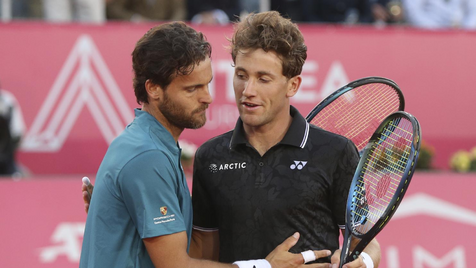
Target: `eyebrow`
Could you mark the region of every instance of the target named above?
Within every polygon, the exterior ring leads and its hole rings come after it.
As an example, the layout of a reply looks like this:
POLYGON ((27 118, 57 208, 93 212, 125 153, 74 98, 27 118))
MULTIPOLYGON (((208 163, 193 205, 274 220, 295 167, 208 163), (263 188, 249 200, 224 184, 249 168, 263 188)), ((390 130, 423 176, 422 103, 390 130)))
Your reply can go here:
MULTIPOLYGON (((191 88, 199 86, 201 86, 206 85, 204 84, 194 84, 192 85, 184 87, 187 88, 191 88)), ((205 83, 207 84, 211 83, 211 80, 212 81, 214 77, 212 76, 210 80, 208 81, 210 82, 205 83)))
MULTIPOLYGON (((276 76, 271 73, 266 71, 259 71, 256 73, 260 76, 264 76, 265 75, 273 77, 276 76)), ((245 68, 241 67, 235 67, 235 71, 242 71, 247 72, 247 70, 245 68)))

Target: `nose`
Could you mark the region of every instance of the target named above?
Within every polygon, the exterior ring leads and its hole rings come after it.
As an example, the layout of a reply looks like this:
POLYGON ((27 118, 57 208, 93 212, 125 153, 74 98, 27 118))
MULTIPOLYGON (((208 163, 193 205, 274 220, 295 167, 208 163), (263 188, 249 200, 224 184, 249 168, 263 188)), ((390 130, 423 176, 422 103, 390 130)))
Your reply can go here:
POLYGON ((204 87, 204 92, 201 97, 200 100, 201 103, 209 104, 212 103, 213 100, 209 90, 209 86, 207 85, 208 86, 204 87))
POLYGON ((255 84, 254 80, 253 79, 249 79, 249 80, 245 82, 243 92, 242 91, 243 96, 247 97, 254 96, 256 95, 255 84))

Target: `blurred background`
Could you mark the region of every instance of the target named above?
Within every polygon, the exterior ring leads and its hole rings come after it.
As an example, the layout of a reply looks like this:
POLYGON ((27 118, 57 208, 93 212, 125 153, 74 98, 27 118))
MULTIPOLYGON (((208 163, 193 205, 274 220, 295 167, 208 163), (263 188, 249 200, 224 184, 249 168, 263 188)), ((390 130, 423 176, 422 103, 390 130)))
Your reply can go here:
POLYGON ((150 28, 166 21, 178 20, 185 21, 206 35, 213 48, 212 61, 214 76, 210 89, 214 100, 207 112, 208 123, 200 130, 184 130, 180 142, 184 150, 182 161, 190 185, 194 151, 205 141, 233 128, 238 117, 232 85, 233 68, 231 58, 226 48, 233 31, 232 23, 251 12, 276 10, 299 25, 308 47, 308 57, 302 73, 303 84, 291 103, 305 115, 324 98, 350 81, 369 76, 381 76, 394 80, 400 87, 406 99, 405 110, 417 117, 421 124, 423 143, 416 172, 405 199, 392 220, 379 236, 382 249, 381 268, 472 267, 476 265, 476 223, 476 205, 470 197, 476 185, 476 91, 476 0, 151 0, 0 0, 0 189, 0 267, 78 267, 86 213, 83 209, 80 178, 88 175, 92 181, 109 144, 133 118, 133 109, 137 107, 132 87, 131 53, 137 40, 150 28))

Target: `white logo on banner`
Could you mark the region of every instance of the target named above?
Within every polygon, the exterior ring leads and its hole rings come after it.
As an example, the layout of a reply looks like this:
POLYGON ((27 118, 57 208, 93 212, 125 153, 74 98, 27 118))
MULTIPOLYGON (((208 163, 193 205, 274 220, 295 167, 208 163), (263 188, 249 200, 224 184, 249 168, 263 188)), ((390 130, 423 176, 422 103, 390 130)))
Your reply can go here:
POLYGON ((84 231, 85 225, 84 221, 79 223, 60 223, 56 228, 51 238, 51 242, 56 245, 54 245, 40 249, 40 255, 39 253, 40 262, 45 263, 50 263, 56 261, 57 257, 63 256, 67 257, 68 261, 73 262, 79 262, 80 258, 81 248, 81 243, 84 231))
POLYGON ((133 118, 133 114, 122 93, 90 36, 82 35, 78 39, 62 68, 41 108, 25 138, 22 147, 23 151, 52 152, 59 150, 68 136, 84 106, 88 108, 96 124, 99 128, 105 140, 109 143, 116 137, 133 118))
POLYGON ((343 65, 338 61, 334 61, 331 65, 319 90, 316 90, 319 84, 316 77, 319 66, 316 61, 309 60, 304 64, 301 76, 302 76, 302 84, 296 95, 292 99, 292 103, 316 103, 325 98, 339 88, 347 84, 349 81, 343 65))
POLYGON ((415 216, 416 215, 427 215, 467 224, 476 226, 476 213, 470 210, 453 204, 448 202, 423 193, 419 193, 405 198, 395 213, 393 219, 415 216))
MULTIPOLYGON (((476 226, 476 212, 441 199, 432 196, 425 193, 418 193, 405 197, 392 219, 392 220, 406 218, 414 216, 423 215, 434 217, 459 223, 476 226)), ((456 245, 453 249, 442 256, 437 255, 432 253, 418 244, 411 249, 412 259, 413 263, 411 267, 416 268, 441 268, 445 267, 464 268, 468 267, 465 252, 465 247, 461 245, 456 245)), ((386 251, 387 268, 401 268, 400 260, 400 249, 394 246, 389 246, 386 251)), ((445 244, 446 248, 451 245, 445 244)), ((408 264, 404 266, 409 267, 408 264)))
POLYGON ((441 258, 437 258, 429 252, 423 248, 418 246, 414 250, 415 254, 414 263, 414 268, 442 268, 446 267, 463 268, 467 268, 466 263, 465 250, 461 247, 457 247, 447 254, 441 258))

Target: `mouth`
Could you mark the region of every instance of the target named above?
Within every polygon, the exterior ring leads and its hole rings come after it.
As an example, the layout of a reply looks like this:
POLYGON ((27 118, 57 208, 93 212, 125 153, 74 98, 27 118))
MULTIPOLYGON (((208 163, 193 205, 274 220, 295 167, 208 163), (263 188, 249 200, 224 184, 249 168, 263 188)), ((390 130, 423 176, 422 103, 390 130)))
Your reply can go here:
POLYGON ((260 105, 254 103, 248 102, 242 102, 242 105, 246 108, 251 108, 249 109, 257 107, 260 105))
POLYGON ((194 111, 192 112, 198 114, 204 113, 208 108, 208 105, 206 106, 205 106, 201 108, 197 109, 194 111))

